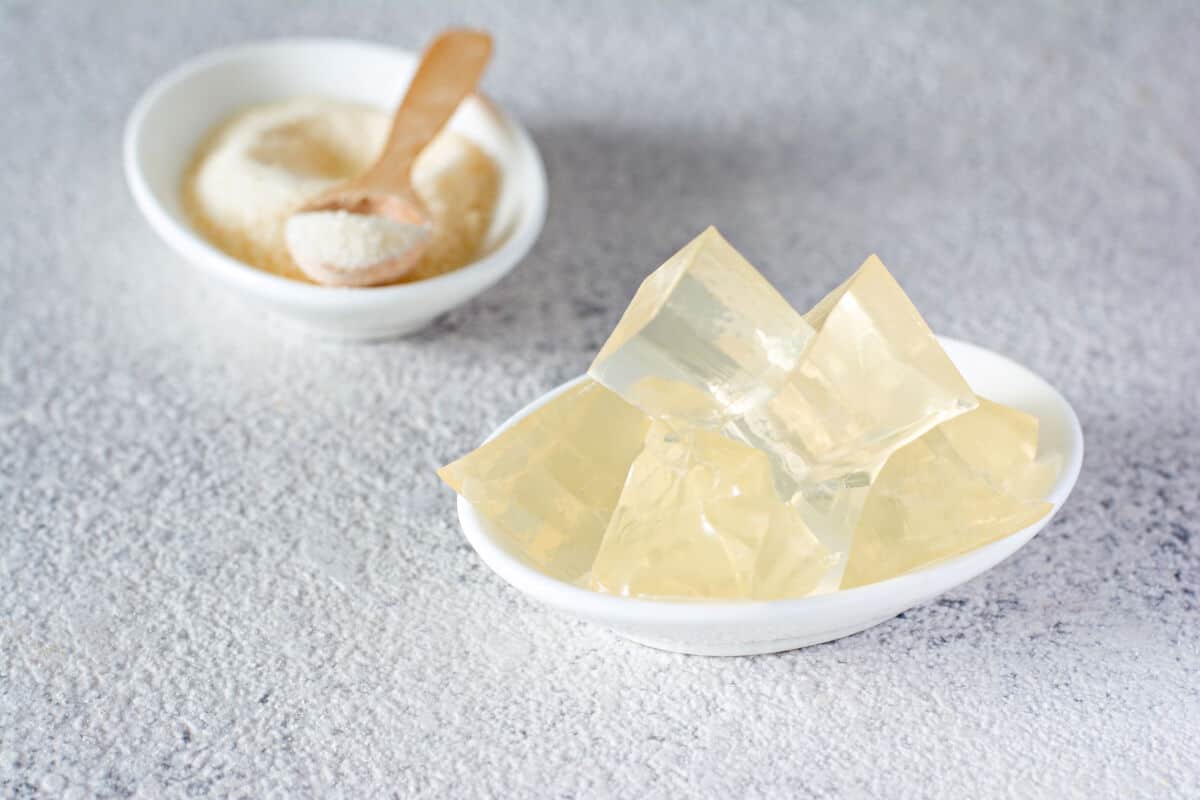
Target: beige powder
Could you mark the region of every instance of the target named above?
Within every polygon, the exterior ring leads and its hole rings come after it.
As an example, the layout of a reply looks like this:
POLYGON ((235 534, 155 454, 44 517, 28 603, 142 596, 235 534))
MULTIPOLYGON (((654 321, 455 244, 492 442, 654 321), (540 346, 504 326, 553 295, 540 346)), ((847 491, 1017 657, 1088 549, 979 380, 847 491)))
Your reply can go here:
POLYGON ((404 257, 429 237, 429 228, 424 225, 406 223, 380 215, 352 213, 344 210, 333 210, 293 214, 286 223, 285 236, 289 250, 295 260, 302 268, 308 265, 325 265, 339 272, 352 273, 373 268, 380 264, 404 257))
MULTIPOLYGON (((375 159, 386 137, 390 116, 374 108, 332 99, 306 98, 253 107, 240 112, 218 127, 205 141, 186 177, 183 192, 185 208, 193 224, 208 240, 233 257, 264 270, 300 281, 311 282, 290 258, 284 236, 287 218, 311 197, 364 171, 375 159)), ((409 282, 450 272, 476 259, 489 226, 499 187, 499 172, 490 157, 463 135, 444 131, 422 153, 413 167, 413 186, 430 211, 433 227, 429 245, 418 264, 398 282, 409 282)))

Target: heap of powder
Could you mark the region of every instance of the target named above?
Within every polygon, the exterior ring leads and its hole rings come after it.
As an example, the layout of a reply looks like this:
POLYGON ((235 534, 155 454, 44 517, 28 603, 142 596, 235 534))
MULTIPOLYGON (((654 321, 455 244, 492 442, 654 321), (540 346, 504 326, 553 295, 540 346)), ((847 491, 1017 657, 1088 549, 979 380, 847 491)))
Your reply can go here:
MULTIPOLYGON (((184 206, 192 223, 209 241, 234 258, 280 276, 310 282, 288 253, 285 232, 287 220, 304 203, 321 192, 358 175, 373 163, 385 140, 390 120, 388 114, 367 106, 325 98, 302 98, 253 107, 238 113, 217 128, 202 145, 186 177, 183 189, 184 206)), ((419 155, 412 172, 413 187, 428 209, 432 223, 427 246, 418 263, 399 280, 408 282, 443 274, 477 259, 490 225, 499 189, 499 173, 492 159, 464 135, 444 131, 419 155)))

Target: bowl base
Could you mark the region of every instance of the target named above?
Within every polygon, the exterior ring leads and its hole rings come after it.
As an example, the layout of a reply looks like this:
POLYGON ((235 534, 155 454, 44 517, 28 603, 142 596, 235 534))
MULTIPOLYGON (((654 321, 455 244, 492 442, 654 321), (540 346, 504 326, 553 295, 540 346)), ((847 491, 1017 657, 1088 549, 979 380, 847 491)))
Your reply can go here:
POLYGON ((734 657, 778 653, 825 643, 853 635, 892 619, 900 612, 896 612, 867 622, 858 622, 848 627, 796 637, 751 641, 724 642, 686 641, 627 633, 610 627, 611 632, 620 637, 655 649, 682 654, 716 657, 734 657))
POLYGON ((375 327, 351 327, 338 322, 324 324, 278 313, 271 313, 267 316, 271 324, 283 330, 299 333, 310 339, 335 343, 371 343, 384 342, 414 334, 432 324, 438 315, 375 327))

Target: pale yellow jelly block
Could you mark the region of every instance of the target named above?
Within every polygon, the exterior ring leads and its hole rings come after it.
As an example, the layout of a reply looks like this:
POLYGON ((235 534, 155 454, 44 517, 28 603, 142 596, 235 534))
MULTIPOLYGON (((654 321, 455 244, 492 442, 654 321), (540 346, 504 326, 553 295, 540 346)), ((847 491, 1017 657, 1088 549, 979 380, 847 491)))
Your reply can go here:
POLYGON ((591 376, 655 418, 673 418, 696 425, 720 428, 731 418, 760 405, 784 382, 798 363, 814 331, 760 273, 712 227, 708 228, 646 278, 589 370, 591 376))
POLYGON ((1029 500, 1042 499, 1047 495, 1061 470, 1061 459, 1054 457, 1038 459, 1038 442, 1039 422, 1036 416, 981 397, 979 409, 975 412, 962 415, 940 426, 941 431, 964 460, 996 487, 1015 497, 1029 500))
POLYGON ((891 452, 941 423, 975 408, 978 401, 913 304, 880 260, 872 255, 851 277, 812 308, 803 318, 818 332, 786 387, 771 400, 779 409, 775 415, 787 421, 788 440, 801 443, 817 477, 839 475, 882 462, 891 452), (786 413, 802 404, 809 414, 786 413))
POLYGON ((645 280, 619 323, 588 371, 590 375, 653 417, 722 429, 780 459, 795 480, 822 480, 880 464, 889 453, 943 421, 976 407, 975 397, 912 304, 878 258, 873 256, 851 277, 802 318, 714 228, 707 229, 645 280))
POLYGON ((779 499, 767 455, 715 432, 692 427, 678 432, 662 422, 654 422, 647 432, 644 449, 634 462, 591 571, 590 588, 621 595, 668 598, 762 600, 803 596, 812 592, 828 571, 834 558, 805 527, 796 510, 779 499))
POLYGON ((892 454, 870 490, 854 538, 841 589, 846 589, 883 580, 980 547, 1031 525, 1048 513, 1053 506, 1042 500, 1057 471, 1049 464, 1037 461, 1037 418, 983 399, 977 409, 945 423, 892 454))
MULTIPOLYGON (((890 453, 939 424, 975 407, 977 400, 900 287, 875 256, 803 318, 797 314, 755 269, 711 227, 646 279, 588 373, 654 418, 717 429, 768 454, 782 498, 795 503, 812 531, 834 554, 846 555, 867 487, 890 453)), ((824 590, 836 589, 839 573, 824 590)))
POLYGON ((585 379, 471 453, 437 471, 440 477, 474 506, 478 513, 506 536, 515 551, 544 573, 571 582, 583 576, 591 565, 632 462, 642 447, 649 421, 644 414, 601 385, 585 379))

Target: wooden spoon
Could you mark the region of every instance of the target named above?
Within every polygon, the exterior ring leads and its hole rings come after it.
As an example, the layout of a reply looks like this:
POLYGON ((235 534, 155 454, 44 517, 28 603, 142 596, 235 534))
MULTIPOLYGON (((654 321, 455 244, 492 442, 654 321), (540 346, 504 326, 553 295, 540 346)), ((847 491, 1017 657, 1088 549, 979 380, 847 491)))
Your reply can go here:
POLYGON ((411 167, 420 153, 447 122, 463 99, 474 90, 490 58, 493 40, 484 32, 453 28, 440 34, 426 49, 404 97, 394 115, 388 139, 378 160, 364 173, 313 198, 287 220, 287 247, 299 267, 317 283, 339 286, 371 286, 393 281, 412 268, 427 246, 431 227, 429 213, 411 185, 411 167), (372 241, 348 241, 349 250, 328 241, 330 235, 361 236, 365 232, 372 241), (363 258, 373 258, 378 253, 382 260, 364 263, 363 258), (362 220, 335 212, 364 216, 362 220))

